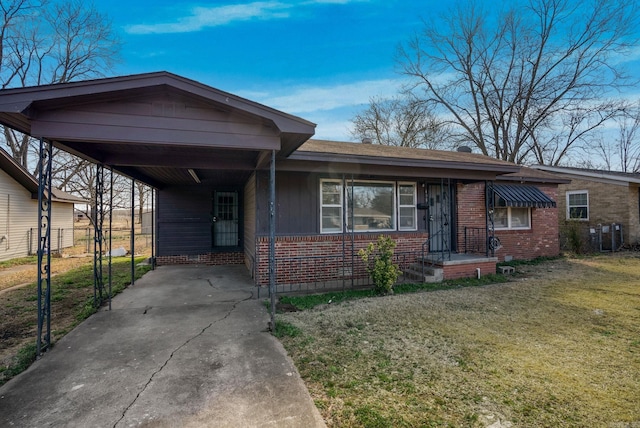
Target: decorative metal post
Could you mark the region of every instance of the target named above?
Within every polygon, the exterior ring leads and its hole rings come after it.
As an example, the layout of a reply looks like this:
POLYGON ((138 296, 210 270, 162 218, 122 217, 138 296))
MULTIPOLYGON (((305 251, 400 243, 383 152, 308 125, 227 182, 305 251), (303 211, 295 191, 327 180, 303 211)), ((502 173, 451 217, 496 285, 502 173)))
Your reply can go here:
POLYGON ((131 184, 131 286, 135 285, 135 250, 135 208, 134 204, 135 198, 135 180, 132 179, 131 184))
POLYGON ((104 210, 103 203, 104 181, 104 166, 96 163, 95 192, 94 207, 95 213, 92 213, 94 221, 94 307, 99 308, 104 301, 105 293, 103 277, 103 265, 102 261, 103 243, 103 232, 104 210))
POLYGON ((50 345, 51 307, 51 272, 50 268, 51 262, 50 246, 52 197, 51 184, 52 145, 41 137, 39 149, 40 160, 39 167, 38 204, 39 208, 38 227, 38 249, 37 254, 38 264, 37 287, 38 306, 37 323, 37 343, 36 354, 38 355, 47 350, 50 345))
POLYGON ((486 256, 495 256, 495 228, 494 219, 495 197, 493 185, 493 182, 485 181, 485 192, 486 214, 486 256))
POLYGON ((113 174, 113 169, 110 169, 110 183, 109 206, 109 251, 108 266, 109 288, 109 310, 111 310, 112 286, 112 254, 113 250, 112 243, 112 229, 113 221, 112 223, 113 215, 113 181, 114 183, 113 174))
POLYGON ((156 213, 155 204, 155 192, 156 192, 155 188, 151 188, 151 268, 155 270, 155 217, 156 213))
POLYGON ((271 331, 275 331, 276 289, 276 277, 275 254, 275 162, 276 154, 275 150, 272 150, 270 169, 270 188, 269 211, 269 286, 271 310, 271 316, 270 327, 271 331))

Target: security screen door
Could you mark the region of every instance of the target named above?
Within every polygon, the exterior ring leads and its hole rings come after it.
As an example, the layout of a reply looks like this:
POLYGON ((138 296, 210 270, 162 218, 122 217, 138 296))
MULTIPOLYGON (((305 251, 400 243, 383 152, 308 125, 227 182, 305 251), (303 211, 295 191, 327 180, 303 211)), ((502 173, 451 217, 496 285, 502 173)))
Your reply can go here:
POLYGON ((451 199, 448 186, 442 186, 439 184, 429 184, 427 188, 429 223, 430 245, 429 252, 447 251, 450 247, 451 227, 451 199))
POLYGON ((215 191, 213 197, 212 223, 213 247, 235 247, 239 245, 238 238, 238 193, 233 191, 231 192, 223 192, 215 191))

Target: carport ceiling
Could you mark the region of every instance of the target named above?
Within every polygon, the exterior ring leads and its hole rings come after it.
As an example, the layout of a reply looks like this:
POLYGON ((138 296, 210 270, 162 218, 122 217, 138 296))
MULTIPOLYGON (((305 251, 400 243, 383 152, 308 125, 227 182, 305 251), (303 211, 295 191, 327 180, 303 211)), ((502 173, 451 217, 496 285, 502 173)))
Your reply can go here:
POLYGON ((194 184, 194 179, 188 170, 192 168, 203 184, 231 184, 241 182, 255 170, 269 165, 265 161, 272 150, 276 150, 279 157, 286 157, 314 134, 315 125, 305 120, 167 72, 145 74, 62 84, 4 90, 0 92, 0 123, 37 138, 45 138, 61 149, 97 163, 101 163, 136 179, 160 188, 171 185, 194 184))

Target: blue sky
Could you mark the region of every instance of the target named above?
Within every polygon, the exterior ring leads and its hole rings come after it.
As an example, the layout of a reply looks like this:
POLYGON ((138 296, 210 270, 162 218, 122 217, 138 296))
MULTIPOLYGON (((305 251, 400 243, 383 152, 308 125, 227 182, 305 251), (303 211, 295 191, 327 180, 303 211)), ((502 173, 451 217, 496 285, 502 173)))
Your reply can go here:
POLYGON ((114 71, 119 75, 166 70, 259 102, 317 123, 316 138, 351 141, 348 129, 352 115, 364 109, 372 96, 389 96, 397 93, 401 80, 394 58, 396 48, 421 27, 421 18, 432 12, 439 2, 396 0, 377 1, 355 0, 259 1, 255 2, 150 0, 140 1, 111 0, 97 3, 97 7, 111 17, 113 25, 123 40, 122 61, 114 71))
MULTIPOLYGON (((165 70, 253 100, 317 123, 315 138, 350 141, 350 118, 366 108, 371 97, 387 97, 396 94, 403 83, 395 57, 397 47, 423 28, 423 21, 441 15, 455 0, 267 0, 254 2, 231 0, 214 1, 198 0, 97 0, 96 6, 111 17, 114 28, 123 39, 122 61, 114 72, 119 75, 165 70)), ((637 98, 638 90, 625 94, 637 98)), ((640 67, 630 67, 640 73, 640 67)))

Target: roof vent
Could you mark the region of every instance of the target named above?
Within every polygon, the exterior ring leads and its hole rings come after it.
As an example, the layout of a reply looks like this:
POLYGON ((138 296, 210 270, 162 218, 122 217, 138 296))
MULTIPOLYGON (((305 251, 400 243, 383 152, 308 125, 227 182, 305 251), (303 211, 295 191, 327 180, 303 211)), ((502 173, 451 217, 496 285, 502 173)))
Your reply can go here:
POLYGON ((466 146, 459 146, 457 149, 458 152, 465 153, 472 153, 472 149, 470 147, 466 146))
POLYGON ((370 138, 366 137, 362 139, 362 144, 372 144, 372 139, 370 138))

